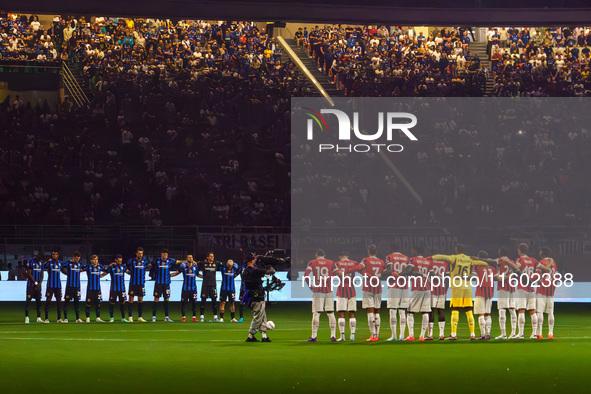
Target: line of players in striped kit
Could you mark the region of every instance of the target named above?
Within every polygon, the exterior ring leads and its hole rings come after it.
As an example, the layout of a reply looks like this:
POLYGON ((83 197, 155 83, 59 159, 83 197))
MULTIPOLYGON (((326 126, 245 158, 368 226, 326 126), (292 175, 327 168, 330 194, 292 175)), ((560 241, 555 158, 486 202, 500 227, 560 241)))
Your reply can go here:
POLYGON ((26 265, 27 284, 25 310, 25 323, 29 323, 29 312, 32 299, 36 299, 37 322, 49 324, 49 309, 54 298, 57 303, 57 323, 68 323, 68 306, 73 300, 77 323, 90 322, 90 309, 95 306, 96 322, 105 322, 100 318, 102 300, 100 279, 110 274, 110 289, 109 300, 110 322, 114 322, 114 305, 119 302, 122 322, 133 322, 132 312, 135 297, 137 296, 138 322, 147 322, 143 317, 143 298, 145 294, 146 270, 154 269, 155 276, 152 322, 156 321, 157 310, 162 296, 166 322, 173 322, 169 317, 169 306, 171 277, 183 274, 183 282, 181 300, 182 323, 186 321, 186 306, 191 303, 193 313, 192 322, 204 322, 205 304, 209 298, 212 303, 214 322, 223 322, 226 301, 230 303, 231 322, 243 322, 243 306, 240 307, 240 320, 235 319, 235 279, 243 269, 231 260, 224 263, 214 260, 214 253, 208 253, 204 261, 195 262, 192 255, 187 255, 186 260, 176 260, 168 256, 168 250, 163 249, 158 257, 150 262, 144 255, 144 248, 138 247, 134 256, 124 265, 121 254, 116 255, 109 265, 99 265, 99 257, 95 255, 90 256, 90 264, 82 264, 80 252, 74 252, 71 260, 64 262, 60 260, 59 251, 53 251, 49 260, 45 261, 41 253, 31 258, 26 265), (79 306, 81 285, 80 276, 84 271, 87 275, 87 284, 85 320, 81 320, 79 306), (47 272, 45 319, 41 319, 41 288, 45 272, 47 272), (217 314, 217 295, 216 274, 220 270, 222 275, 220 296, 220 319, 217 314), (67 275, 64 300, 62 304, 62 291, 61 274, 67 275), (197 293, 196 278, 203 278, 201 293, 197 293), (197 321, 197 299, 201 297, 200 317, 197 321), (129 290, 126 294, 125 275, 129 275, 129 290), (125 303, 129 307, 126 316, 125 303), (62 308, 65 314, 62 321, 62 308))
POLYGON ((422 316, 419 341, 433 340, 435 316, 438 320, 439 339, 456 340, 460 312, 465 311, 472 339, 489 340, 492 324, 491 313, 495 280, 497 288, 500 334, 496 339, 524 338, 525 312, 531 316, 532 332, 530 338, 542 339, 542 329, 545 313, 548 317, 548 338, 554 338, 554 295, 556 284, 557 266, 550 254, 549 248, 544 247, 539 250, 539 261, 527 255, 529 246, 523 243, 518 246, 518 258, 514 261, 508 258, 506 247, 499 248, 497 259, 489 259, 486 251, 480 251, 477 257, 464 254, 464 245, 456 245, 456 255, 435 254, 425 258, 421 247, 412 247, 410 258, 401 253, 397 246, 393 244, 393 252, 386 256, 385 261, 377 257, 377 249, 375 245, 368 246, 368 255, 359 262, 351 260, 346 252, 341 252, 336 262, 327 259, 323 250, 316 251, 315 259, 309 262, 305 271, 303 283, 311 288, 313 293, 312 308, 312 334, 308 341, 317 342, 320 313, 325 312, 328 317, 332 341, 345 341, 346 322, 345 315, 349 316, 350 340, 355 341, 357 301, 353 278, 356 272, 363 276, 362 308, 366 310, 370 335, 367 341, 378 341, 381 322, 380 310, 382 305, 382 279, 386 279, 388 289, 386 306, 389 311, 391 335, 387 341, 415 341, 414 315, 422 316), (445 338, 445 314, 447 286, 451 287, 451 334, 445 338), (336 308, 338 320, 334 317, 333 279, 336 275, 340 278, 336 283, 336 308), (470 280, 478 277, 474 304, 470 280), (476 337, 474 315, 477 314, 481 337, 476 337), (511 334, 507 335, 506 328, 507 310, 510 316, 511 334), (341 336, 336 336, 337 323, 341 336), (398 318, 400 331, 397 336, 398 318))

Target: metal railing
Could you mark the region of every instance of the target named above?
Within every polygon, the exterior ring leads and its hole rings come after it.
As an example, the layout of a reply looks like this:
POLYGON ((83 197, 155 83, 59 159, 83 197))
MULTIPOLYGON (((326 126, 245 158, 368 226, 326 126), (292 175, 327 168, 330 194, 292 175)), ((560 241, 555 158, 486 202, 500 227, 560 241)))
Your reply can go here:
POLYGON ((69 68, 65 60, 62 64, 62 68, 60 72, 64 85, 70 93, 73 99, 74 103, 80 107, 88 107, 90 101, 84 92, 69 68))

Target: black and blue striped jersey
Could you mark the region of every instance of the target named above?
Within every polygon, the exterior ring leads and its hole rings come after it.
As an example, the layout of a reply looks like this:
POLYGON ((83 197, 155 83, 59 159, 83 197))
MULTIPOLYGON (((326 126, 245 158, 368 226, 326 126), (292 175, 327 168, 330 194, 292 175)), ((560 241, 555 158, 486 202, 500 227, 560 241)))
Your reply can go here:
POLYGON ((27 287, 31 287, 35 286, 35 282, 40 283, 42 278, 44 266, 44 261, 39 261, 35 257, 29 259, 26 266, 27 270, 30 272, 32 277, 33 277, 34 281, 30 279, 27 280, 27 287))
POLYGON ((176 264, 176 260, 171 258, 167 258, 166 260, 163 260, 159 257, 153 261, 153 265, 157 267, 157 271, 156 284, 164 284, 169 285, 171 282, 170 271, 171 267, 176 264))
POLYGON ((100 274, 104 271, 104 267, 99 264, 95 266, 91 265, 86 265, 81 268, 87 273, 88 279, 87 290, 101 290, 100 283, 100 274))
POLYGON ((191 265, 184 263, 180 266, 179 270, 183 275, 183 284, 182 291, 196 291, 196 277, 198 273, 198 266, 195 264, 191 265))
POLYGON ((235 277, 238 275, 239 269, 238 265, 234 263, 231 268, 228 268, 227 264, 221 264, 220 269, 222 276, 221 290, 227 290, 225 291, 235 292, 235 277))
POLYGON ((83 266, 81 262, 68 261, 63 264, 62 268, 66 270, 67 279, 66 283, 66 287, 80 288, 80 277, 81 267, 83 266))
POLYGON ((111 281, 110 290, 117 292, 125 292, 125 281, 124 275, 127 267, 123 265, 109 265, 105 271, 109 273, 111 281))
POLYGON ((49 259, 51 260, 46 261, 44 265, 44 270, 48 271, 47 288, 61 288, 61 270, 63 263, 61 260, 55 260, 49 259))
POLYGON ((127 268, 130 272, 130 280, 129 285, 139 285, 144 286, 145 282, 146 266, 150 264, 146 257, 142 257, 142 259, 138 259, 135 257, 130 259, 127 263, 127 268))

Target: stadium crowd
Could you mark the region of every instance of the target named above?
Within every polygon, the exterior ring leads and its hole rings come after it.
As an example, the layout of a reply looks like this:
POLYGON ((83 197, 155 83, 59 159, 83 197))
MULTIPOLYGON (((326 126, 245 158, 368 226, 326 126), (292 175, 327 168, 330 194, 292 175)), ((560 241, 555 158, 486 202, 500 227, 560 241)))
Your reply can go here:
POLYGON ((91 24, 83 19, 58 19, 50 29, 36 34, 24 18, 2 20, 4 28, 23 35, 17 40, 37 44, 24 47, 25 52, 33 54, 45 36, 61 37, 61 59, 80 64, 90 81, 94 96, 89 113, 74 110, 68 98, 57 108, 50 108, 47 104, 34 106, 9 97, 0 105, 2 138, 0 145, 1 167, 2 221, 10 223, 82 224, 193 224, 197 216, 201 224, 248 225, 281 225, 289 216, 289 199, 286 192, 289 181, 289 97, 308 94, 289 59, 281 63, 273 42, 250 22, 215 25, 194 21, 180 21, 174 26, 168 21, 95 18, 91 24), (80 186, 76 189, 67 186, 74 183, 80 186))

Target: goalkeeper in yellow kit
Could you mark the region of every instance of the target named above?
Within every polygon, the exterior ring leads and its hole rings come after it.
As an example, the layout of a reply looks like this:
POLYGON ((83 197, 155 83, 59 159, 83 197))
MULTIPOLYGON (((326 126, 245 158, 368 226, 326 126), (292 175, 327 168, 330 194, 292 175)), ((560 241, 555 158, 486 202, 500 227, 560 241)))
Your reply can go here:
POLYGON ((475 323, 472 310, 473 305, 472 296, 472 290, 470 286, 469 279, 473 266, 481 265, 485 266, 489 263, 474 259, 464 253, 464 245, 458 243, 455 248, 456 255, 433 255, 431 259, 445 261, 450 264, 450 278, 451 296, 450 307, 452 311, 451 318, 451 336, 446 339, 451 340, 457 340, 457 328, 459 320, 459 313, 460 309, 464 310, 466 314, 471 334, 471 339, 475 339, 475 323), (462 279, 454 279, 458 277, 462 279))

